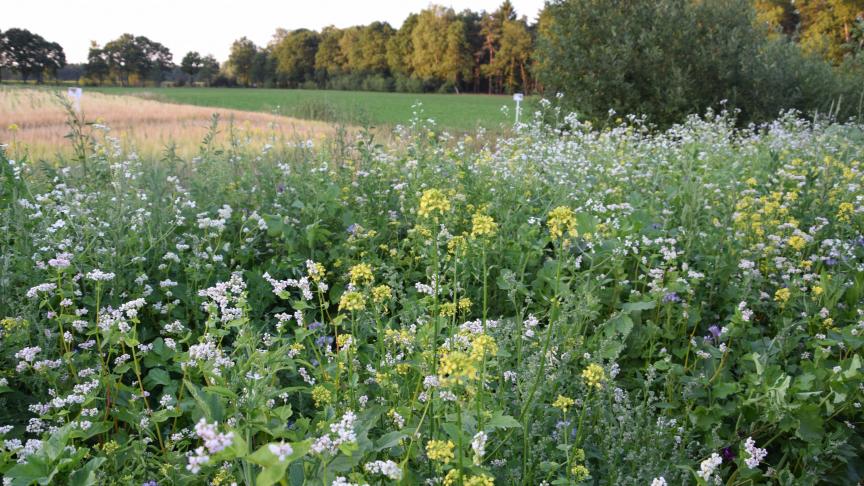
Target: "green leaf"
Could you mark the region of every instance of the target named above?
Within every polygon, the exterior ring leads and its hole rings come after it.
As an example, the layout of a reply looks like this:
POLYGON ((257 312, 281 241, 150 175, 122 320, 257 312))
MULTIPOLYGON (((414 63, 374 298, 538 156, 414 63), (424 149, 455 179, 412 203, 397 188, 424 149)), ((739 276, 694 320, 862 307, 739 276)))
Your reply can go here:
POLYGON ((145 385, 152 387, 156 385, 168 386, 174 383, 169 374, 166 370, 159 368, 151 368, 144 380, 145 385))
POLYGON ((410 437, 410 433, 403 431, 393 431, 383 435, 380 438, 375 446, 375 450, 379 451, 393 447, 399 445, 401 441, 405 438, 410 437))
POLYGON ((622 311, 627 312, 640 311, 654 309, 656 306, 656 302, 652 300, 653 301, 646 301, 630 302, 622 304, 622 311))
POLYGON ((737 391, 738 387, 737 383, 733 382, 724 381, 718 383, 713 386, 712 390, 716 399, 723 399, 731 395, 737 391))
POLYGON ((4 473, 4 478, 8 478, 12 479, 12 486, 29 486, 34 483, 45 485, 49 484, 56 472, 50 466, 40 454, 33 454, 27 458, 27 462, 15 466, 4 473))
POLYGON ((809 404, 800 408, 797 414, 799 424, 795 435, 807 442, 814 443, 820 443, 824 434, 823 420, 820 414, 820 407, 815 404, 809 404))
POLYGON ((89 461, 80 469, 71 474, 69 480, 69 486, 88 486, 97 485, 95 471, 105 462, 106 458, 102 457, 95 457, 89 461))
POLYGON ((515 418, 509 415, 504 415, 500 412, 496 412, 490 420, 486 423, 486 427, 490 430, 500 429, 515 428, 522 426, 515 418))

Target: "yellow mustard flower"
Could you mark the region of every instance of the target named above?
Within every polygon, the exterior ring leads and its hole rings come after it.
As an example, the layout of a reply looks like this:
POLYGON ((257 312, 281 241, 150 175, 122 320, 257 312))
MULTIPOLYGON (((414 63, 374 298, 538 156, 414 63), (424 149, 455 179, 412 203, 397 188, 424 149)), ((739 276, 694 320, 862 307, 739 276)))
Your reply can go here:
POLYGON ((552 406, 559 409, 565 413, 575 404, 575 400, 569 397, 564 396, 559 394, 557 398, 553 403, 552 406))
POLYGON ((481 213, 475 213, 472 218, 472 227, 471 236, 474 237, 493 236, 497 231, 498 226, 492 217, 481 213))
POLYGON ((365 263, 360 263, 351 267, 349 274, 350 282, 355 285, 361 284, 363 283, 368 284, 374 281, 374 277, 371 266, 365 263))
POLYGON ((343 293, 342 295, 338 307, 341 312, 341 310, 354 311, 362 311, 365 307, 365 300, 362 294, 355 291, 343 293))
POLYGON ((418 209, 418 213, 420 217, 426 218, 431 216, 435 213, 442 215, 450 210, 450 202, 446 195, 439 189, 427 189, 421 196, 420 204, 418 209))
POLYGON ((553 239, 560 239, 566 236, 574 237, 578 236, 576 225, 577 223, 575 215, 570 207, 560 206, 549 212, 547 220, 547 225, 553 239))
POLYGON ((429 440, 426 445, 426 455, 430 460, 440 462, 447 464, 455 458, 454 454, 455 444, 449 440, 445 441, 439 440, 429 440))
POLYGON ((583 371, 581 375, 589 387, 600 388, 602 387, 602 382, 605 381, 605 371, 601 366, 595 363, 591 363, 583 371))

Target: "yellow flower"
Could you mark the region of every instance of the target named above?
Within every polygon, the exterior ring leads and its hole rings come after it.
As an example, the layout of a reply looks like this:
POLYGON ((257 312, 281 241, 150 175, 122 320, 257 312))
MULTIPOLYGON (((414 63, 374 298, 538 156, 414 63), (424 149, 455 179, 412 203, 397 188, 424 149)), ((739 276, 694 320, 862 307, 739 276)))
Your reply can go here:
POLYGON ((471 341, 471 358, 478 362, 482 361, 486 356, 493 357, 497 353, 498 347, 493 337, 485 334, 479 334, 471 341))
POLYGON ((438 189, 428 189, 422 194, 418 211, 419 216, 424 218, 429 217, 435 212, 443 214, 450 210, 450 202, 444 193, 438 189))
POLYGON ((343 349, 346 345, 349 346, 352 341, 352 336, 349 334, 339 334, 336 339, 337 347, 339 350, 343 349))
POLYGON ((573 477, 574 482, 577 483, 583 482, 590 477, 590 470, 585 466, 581 464, 576 464, 572 466, 570 473, 573 477))
POLYGON ((365 263, 360 263, 353 266, 349 271, 350 282, 355 285, 362 283, 368 284, 374 281, 374 277, 371 266, 365 263))
POLYGON ((834 323, 833 318, 829 317, 823 320, 823 326, 827 329, 833 328, 834 327, 834 323))
POLYGON ((326 275, 326 270, 323 264, 315 262, 307 261, 307 272, 309 276, 312 280, 316 282, 320 282, 322 278, 326 275))
POLYGON ((468 381, 473 380, 477 378, 477 368, 474 360, 468 355, 463 352, 457 351, 449 351, 440 358, 438 373, 440 382, 443 386, 460 385, 464 384, 468 381))
POLYGON ((13 123, 7 127, 8 131, 13 132, 13 133, 18 131, 19 130, 19 126, 17 124, 13 123))
POLYGON ((774 296, 774 300, 780 302, 784 304, 790 299, 791 293, 788 288, 781 288, 776 291, 774 296))
POLYGON ((498 226, 492 217, 481 213, 475 213, 472 218, 472 230, 471 235, 472 237, 493 236, 497 231, 498 226))
POLYGON ((575 400, 571 398, 567 397, 563 395, 559 395, 557 399, 553 402, 552 406, 559 409, 563 412, 566 413, 569 409, 571 407, 575 404, 575 400))
POLYGON ((602 382, 605 381, 605 371, 601 366, 595 363, 591 363, 582 373, 582 376, 586 383, 589 387, 600 388, 602 387, 602 382))
POLYGON ((379 304, 387 300, 391 299, 392 295, 392 290, 389 286, 385 285, 380 285, 372 288, 372 298, 374 303, 379 304))
POLYGON ((332 393, 328 389, 321 385, 313 387, 312 394, 312 398, 315 403, 316 407, 320 407, 332 403, 332 393))
POLYGON ((797 251, 803 249, 806 244, 806 240, 802 237, 797 235, 794 235, 788 239, 788 245, 797 251))
POLYGON ((823 287, 819 286, 814 286, 812 289, 814 296, 818 296, 817 297, 822 295, 824 291, 823 287))
POLYGON ((750 177, 745 181, 747 185, 752 186, 750 187, 757 185, 757 183, 758 183, 756 179, 752 177, 750 177))
POLYGON ((463 482, 463 486, 494 486, 494 482, 493 478, 484 474, 480 474, 482 475, 470 476, 463 482))
POLYGON ((553 239, 559 239, 565 236, 575 237, 579 235, 576 228, 577 221, 571 208, 564 206, 560 206, 549 212, 547 220, 547 225, 553 239))
POLYGON ((451 441, 431 440, 426 443, 426 454, 429 459, 447 464, 455 458, 454 454, 455 444, 451 441))
POLYGON ((454 236, 449 240, 447 245, 448 251, 451 254, 459 256, 460 255, 464 255, 467 248, 467 244, 466 240, 464 236, 454 236))
POLYGON ((120 445, 116 441, 112 440, 107 442, 102 445, 102 450, 105 454, 110 456, 115 452, 120 449, 120 445))
POLYGON ((338 307, 341 312, 341 310, 354 311, 362 311, 365 307, 365 300, 362 294, 355 291, 343 293, 342 295, 338 307))
POLYGON ((846 222, 851 222, 851 217, 855 211, 854 205, 848 202, 842 202, 839 206, 837 217, 839 221, 846 222))
POLYGON ((466 297, 464 297, 459 299, 458 304, 459 310, 465 312, 469 311, 471 307, 472 303, 471 299, 466 297))
POLYGON ((451 317, 455 316, 457 308, 457 304, 455 303, 448 302, 441 304, 440 312, 443 317, 451 317))

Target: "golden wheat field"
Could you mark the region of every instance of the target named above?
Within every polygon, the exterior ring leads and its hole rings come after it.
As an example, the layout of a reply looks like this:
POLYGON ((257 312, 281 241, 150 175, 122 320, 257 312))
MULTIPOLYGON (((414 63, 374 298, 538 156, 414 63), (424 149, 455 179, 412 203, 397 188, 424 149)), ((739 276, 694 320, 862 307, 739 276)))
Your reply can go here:
MULTIPOLYGON (((226 141, 233 125, 234 135, 246 142, 265 144, 286 140, 320 139, 335 131, 334 126, 323 123, 261 113, 173 104, 135 97, 106 95, 85 90, 81 100, 81 111, 86 121, 94 123, 91 127, 95 137, 114 137, 126 149, 133 148, 140 154, 160 153, 173 143, 180 154, 195 151, 211 125, 213 113, 218 114, 220 119, 217 141, 226 141)), ((70 146, 64 138, 69 131, 66 123, 67 115, 59 99, 66 94, 56 90, 42 89, 0 88, 0 144, 8 144, 12 155, 26 153, 32 158, 50 156, 70 146)))

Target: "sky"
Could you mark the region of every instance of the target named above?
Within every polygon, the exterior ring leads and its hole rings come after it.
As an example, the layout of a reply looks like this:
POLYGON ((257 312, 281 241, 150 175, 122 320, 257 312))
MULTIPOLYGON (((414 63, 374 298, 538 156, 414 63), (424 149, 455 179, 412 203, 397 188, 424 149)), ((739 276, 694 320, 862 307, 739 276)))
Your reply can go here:
MULTIPOLYGON (((149 0, 141 1, 119 0, 83 0, 79 2, 64 0, 4 0, 0 22, 0 30, 16 27, 27 29, 61 45, 69 63, 85 62, 91 39, 102 45, 124 33, 143 35, 168 47, 178 64, 186 52, 194 50, 202 54, 212 54, 220 61, 226 60, 232 42, 245 35, 259 45, 266 45, 277 28, 293 29, 308 28, 319 30, 328 24, 342 28, 376 21, 386 21, 397 28, 410 13, 419 11, 434 3, 450 7, 457 11, 469 8, 475 11, 496 9, 502 0, 445 0, 433 2, 426 0, 208 0, 149 0)), ((533 24, 543 4, 544 0, 510 0, 519 16, 526 15, 533 24)))

